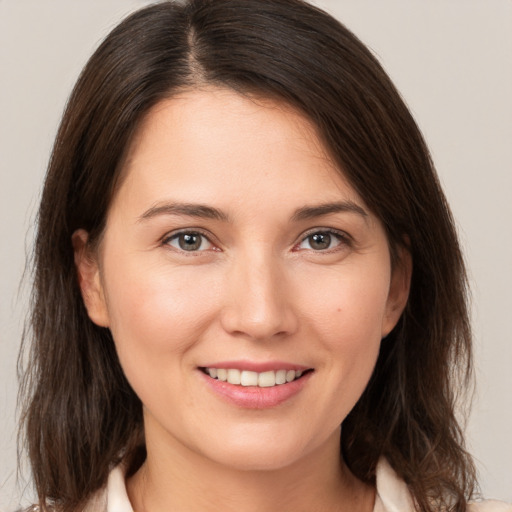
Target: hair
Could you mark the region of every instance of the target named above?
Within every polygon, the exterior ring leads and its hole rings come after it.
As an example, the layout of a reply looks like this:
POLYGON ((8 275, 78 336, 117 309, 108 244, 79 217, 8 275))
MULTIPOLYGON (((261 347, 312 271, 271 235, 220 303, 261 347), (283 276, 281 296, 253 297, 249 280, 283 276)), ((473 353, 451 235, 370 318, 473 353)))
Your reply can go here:
POLYGON ((350 470, 362 481, 374 483, 377 460, 383 456, 407 484, 420 511, 446 510, 461 511, 476 489, 475 470, 456 417, 461 398, 456 392, 471 383, 471 336, 468 318, 466 275, 454 224, 423 137, 398 92, 371 52, 343 25, 321 10, 300 0, 192 0, 178 3, 166 1, 134 12, 111 32, 89 60, 70 97, 54 144, 40 204, 34 255, 34 281, 30 321, 23 345, 30 343, 30 357, 22 371, 23 433, 19 444, 26 444, 41 508, 51 505, 64 512, 80 509, 91 494, 105 484, 111 467, 124 459, 134 473, 144 459, 142 406, 123 374, 109 330, 93 324, 86 313, 77 280, 71 237, 79 227, 88 231, 91 245, 100 239, 123 166, 123 158, 142 119, 155 104, 184 90, 211 85, 286 103, 306 116, 317 128, 327 149, 344 175, 385 227, 392 255, 404 247, 412 255, 413 269, 409 301, 398 324, 382 343, 376 367, 367 388, 342 425, 342 455, 350 470))

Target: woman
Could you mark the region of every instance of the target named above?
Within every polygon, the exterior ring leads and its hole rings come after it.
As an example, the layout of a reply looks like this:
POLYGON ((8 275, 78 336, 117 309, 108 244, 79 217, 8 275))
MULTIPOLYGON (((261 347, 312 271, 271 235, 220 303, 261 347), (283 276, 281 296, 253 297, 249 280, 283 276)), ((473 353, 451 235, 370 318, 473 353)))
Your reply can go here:
POLYGON ((88 63, 72 94, 56 141, 41 204, 37 237, 32 359, 26 375, 26 439, 41 507, 62 510, 362 510, 464 510, 475 491, 474 469, 455 418, 455 385, 469 380, 471 347, 465 297, 465 274, 452 220, 422 137, 391 82, 365 47, 336 20, 297 0, 201 1, 178 4, 166 2, 141 10, 113 30, 88 63))

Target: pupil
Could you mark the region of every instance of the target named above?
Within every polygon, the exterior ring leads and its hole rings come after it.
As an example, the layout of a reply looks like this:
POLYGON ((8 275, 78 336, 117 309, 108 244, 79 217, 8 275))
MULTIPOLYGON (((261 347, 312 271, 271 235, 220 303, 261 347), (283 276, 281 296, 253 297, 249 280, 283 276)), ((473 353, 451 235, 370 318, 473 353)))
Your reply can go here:
POLYGON ((311 236, 311 247, 314 249, 326 249, 330 246, 331 240, 331 236, 328 234, 323 233, 318 233, 311 236))
POLYGON ((197 250, 201 244, 201 240, 200 235, 194 234, 183 234, 179 239, 179 244, 181 249, 188 251, 197 250))

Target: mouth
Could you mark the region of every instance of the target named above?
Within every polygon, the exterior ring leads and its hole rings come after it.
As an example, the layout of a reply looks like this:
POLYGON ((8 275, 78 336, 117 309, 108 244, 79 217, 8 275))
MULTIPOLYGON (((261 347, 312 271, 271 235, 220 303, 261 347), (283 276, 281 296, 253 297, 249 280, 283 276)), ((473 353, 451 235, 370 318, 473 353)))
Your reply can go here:
POLYGON ((280 369, 258 372, 233 368, 229 368, 201 367, 200 370, 212 379, 238 386, 247 387, 269 388, 291 383, 300 379, 314 370, 312 369, 299 370, 287 369, 280 369))

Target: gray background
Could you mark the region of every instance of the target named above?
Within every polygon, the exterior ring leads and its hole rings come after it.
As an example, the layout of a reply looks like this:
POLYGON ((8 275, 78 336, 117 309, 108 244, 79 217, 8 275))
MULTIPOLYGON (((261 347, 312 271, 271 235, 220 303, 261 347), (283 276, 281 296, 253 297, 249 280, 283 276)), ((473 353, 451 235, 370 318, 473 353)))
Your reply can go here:
MULTIPOLYGON (((512 0, 317 0, 319 4, 338 17, 374 50, 395 82, 416 117, 431 148, 442 181, 457 220, 468 263, 473 290, 473 320, 475 332, 478 391, 467 433, 470 448, 477 461, 484 495, 512 501, 512 341, 511 327, 512 299, 512 0)), ((98 43, 125 13, 150 2, 139 0, 0 0, 0 429, 0 510, 14 509, 26 484, 25 478, 16 483, 15 406, 17 386, 15 364, 26 305, 26 289, 20 288, 25 256, 31 245, 35 210, 50 149, 65 101, 82 66, 98 43)))

